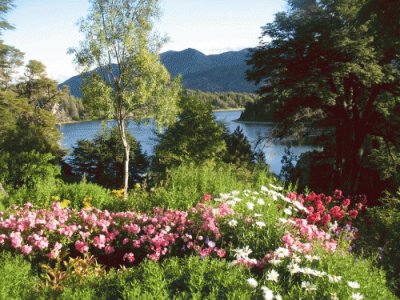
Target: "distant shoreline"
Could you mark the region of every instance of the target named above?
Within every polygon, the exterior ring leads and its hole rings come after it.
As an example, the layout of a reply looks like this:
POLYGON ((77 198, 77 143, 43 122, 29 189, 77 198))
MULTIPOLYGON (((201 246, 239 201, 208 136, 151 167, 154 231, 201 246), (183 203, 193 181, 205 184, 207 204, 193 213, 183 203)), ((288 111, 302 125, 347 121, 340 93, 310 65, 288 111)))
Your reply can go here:
POLYGON ((249 121, 237 119, 236 120, 232 120, 235 122, 247 124, 260 125, 272 125, 276 124, 274 122, 270 122, 256 121, 249 121))
MULTIPOLYGON (((60 122, 55 123, 58 125, 74 124, 79 123, 80 123, 96 121, 109 121, 113 119, 104 120, 102 119, 93 119, 91 120, 83 120, 73 121, 75 120, 60 122)), ((230 108, 226 109, 217 109, 211 110, 214 112, 234 111, 242 111, 245 109, 243 108, 230 108)), ((236 120, 232 120, 235 121, 236 123, 236 120)), ((243 122, 241 121, 240 121, 238 122, 243 122)))

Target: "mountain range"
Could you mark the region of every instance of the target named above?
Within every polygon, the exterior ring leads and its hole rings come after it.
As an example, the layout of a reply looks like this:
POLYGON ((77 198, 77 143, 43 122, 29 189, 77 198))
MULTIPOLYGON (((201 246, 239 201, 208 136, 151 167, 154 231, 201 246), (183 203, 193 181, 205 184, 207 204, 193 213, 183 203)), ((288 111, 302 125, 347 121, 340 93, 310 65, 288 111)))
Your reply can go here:
MULTIPOLYGON (((238 51, 233 51, 225 52, 220 54, 206 55, 195 49, 190 48, 180 51, 168 51, 160 54, 161 61, 172 76, 182 75, 184 87, 188 89, 212 92, 245 92, 250 93, 255 91, 256 87, 253 83, 249 82, 245 79, 245 72, 247 69, 246 60, 249 54, 249 49, 245 49, 238 51)), ((76 97, 81 97, 82 95, 80 88, 82 80, 80 74, 65 81, 59 85, 61 87, 65 85, 69 86, 72 95, 76 97)))

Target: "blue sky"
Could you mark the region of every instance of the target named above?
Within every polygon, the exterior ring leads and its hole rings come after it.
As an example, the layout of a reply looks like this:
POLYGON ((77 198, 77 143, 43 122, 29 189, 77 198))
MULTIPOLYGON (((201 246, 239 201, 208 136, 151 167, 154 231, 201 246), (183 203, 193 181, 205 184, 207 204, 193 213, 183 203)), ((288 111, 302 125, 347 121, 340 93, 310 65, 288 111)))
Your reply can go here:
MULTIPOLYGON (((256 46, 261 32, 260 27, 272 21, 275 13, 284 10, 286 5, 284 0, 161 0, 162 15, 157 25, 158 32, 169 36, 169 42, 163 47, 162 51, 173 50, 182 50, 188 48, 195 48, 207 54, 212 54, 232 50, 238 50, 248 47, 256 46)), ((47 72, 51 78, 62 81, 76 74, 72 56, 66 54, 68 48, 77 46, 81 37, 76 24, 77 20, 86 15, 89 4, 87 0, 14 0, 16 8, 7 15, 7 20, 15 26, 16 30, 4 32, 3 37, 5 43, 16 47, 25 53, 26 60, 35 59, 42 61, 47 67, 47 72)))

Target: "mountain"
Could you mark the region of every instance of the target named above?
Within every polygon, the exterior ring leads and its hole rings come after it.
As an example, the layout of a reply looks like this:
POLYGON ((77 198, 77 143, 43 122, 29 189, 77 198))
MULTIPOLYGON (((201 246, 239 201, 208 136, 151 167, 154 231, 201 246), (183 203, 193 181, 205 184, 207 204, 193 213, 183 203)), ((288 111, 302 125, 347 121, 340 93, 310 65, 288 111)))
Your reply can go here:
MULTIPOLYGON (((244 49, 240 51, 232 51, 211 55, 206 55, 195 49, 190 48, 182 51, 168 51, 161 54, 160 59, 172 76, 182 75, 185 88, 189 89, 213 92, 254 92, 256 88, 255 85, 245 80, 245 72, 247 68, 246 61, 249 53, 249 49, 244 49)), ((72 95, 78 97, 82 96, 80 89, 81 81, 81 76, 77 75, 67 80, 59 85, 61 87, 65 85, 69 86, 72 95)))

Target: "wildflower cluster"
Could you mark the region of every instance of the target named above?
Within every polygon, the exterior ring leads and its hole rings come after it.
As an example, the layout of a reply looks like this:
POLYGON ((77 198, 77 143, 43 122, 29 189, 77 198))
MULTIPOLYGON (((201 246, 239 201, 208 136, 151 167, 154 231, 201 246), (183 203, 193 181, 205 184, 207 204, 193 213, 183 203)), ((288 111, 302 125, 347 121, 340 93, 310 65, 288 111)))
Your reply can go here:
MULTIPOLYGON (((189 212, 176 210, 167 210, 155 209, 152 215, 133 212, 121 212, 111 213, 106 210, 102 211, 91 207, 77 211, 66 208, 62 208, 59 202, 54 202, 50 210, 42 209, 35 210, 29 202, 22 207, 14 207, 9 213, 0 212, 0 246, 27 255, 46 256, 50 259, 56 259, 63 253, 73 255, 78 255, 89 253, 114 265, 138 262, 144 258, 158 261, 162 256, 188 254, 196 252, 203 256, 217 255, 219 257, 224 257, 226 252, 216 246, 216 241, 220 240, 221 235, 212 209, 201 203, 189 212)), ((223 205, 220 209, 221 214, 226 214, 223 205)))
POLYGON ((357 201, 353 201, 349 198, 344 197, 342 191, 336 189, 333 196, 327 196, 323 194, 317 194, 313 192, 307 195, 299 194, 292 192, 288 194, 288 198, 295 203, 300 203, 307 209, 302 211, 307 219, 308 223, 313 224, 321 225, 323 226, 328 224, 335 220, 342 223, 342 225, 357 217, 360 210, 362 210, 367 201, 365 196, 361 196, 357 197, 357 201))
MULTIPOLYGON (((346 222, 346 218, 355 218, 363 205, 362 201, 355 204, 351 210, 351 200, 344 198, 338 190, 333 197, 311 193, 305 196, 291 193, 287 196, 282 193, 282 188, 271 184, 269 187, 262 186, 260 191, 247 190, 221 194, 215 199, 207 193, 196 206, 186 211, 154 209, 152 214, 136 212, 111 212, 94 208, 90 206, 91 199, 86 199, 87 205, 79 211, 71 209, 59 202, 54 202, 50 209, 34 209, 29 202, 22 207, 14 207, 6 212, 0 212, 0 247, 29 256, 36 256, 52 260, 70 256, 92 255, 105 265, 113 266, 138 264, 144 259, 158 261, 166 257, 196 254, 202 257, 211 256, 226 259, 236 265, 257 269, 257 274, 264 274, 260 284, 257 279, 250 278, 247 283, 259 292, 266 299, 282 299, 276 287, 283 279, 298 283, 299 289, 305 293, 316 293, 319 287, 314 277, 332 284, 339 284, 342 280, 341 276, 318 270, 319 257, 313 254, 314 249, 319 246, 329 251, 336 251, 340 234, 345 231, 354 232, 353 228, 346 222)), ((353 299, 363 299, 363 295, 353 291, 348 295, 353 299)), ((360 287, 356 281, 349 281, 347 287, 354 290, 360 287)))

